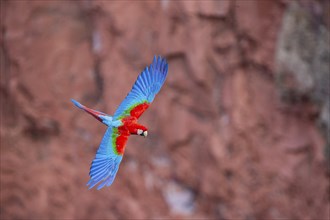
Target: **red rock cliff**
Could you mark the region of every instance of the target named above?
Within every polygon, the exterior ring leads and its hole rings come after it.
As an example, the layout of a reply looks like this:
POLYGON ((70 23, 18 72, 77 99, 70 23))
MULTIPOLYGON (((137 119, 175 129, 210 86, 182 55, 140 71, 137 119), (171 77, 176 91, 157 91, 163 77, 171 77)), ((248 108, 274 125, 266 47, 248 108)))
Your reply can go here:
MULTIPOLYGON (((329 65, 328 61, 303 70, 295 67, 308 63, 295 46, 291 51, 285 44, 292 45, 288 25, 292 11, 299 6, 304 12, 297 15, 317 17, 311 27, 322 27, 328 34, 329 4, 321 1, 302 1, 294 5, 289 1, 140 1, 85 1, 1 1, 1 172, 0 219, 67 218, 85 219, 98 218, 106 219, 129 218, 190 217, 221 219, 329 219, 329 175, 325 151, 328 142, 318 123, 319 119, 327 125, 327 117, 322 109, 329 94, 324 87, 316 103, 312 92, 328 77, 318 67, 329 65), (112 114, 130 89, 139 72, 150 63, 154 54, 164 55, 169 61, 169 76, 159 95, 140 121, 149 127, 149 138, 131 137, 114 184, 100 191, 87 189, 89 166, 105 130, 104 126, 72 105, 69 98, 75 98, 90 107, 112 114), (309 70, 320 72, 321 76, 308 83, 309 70)), ((303 25, 296 33, 306 32, 303 25)), ((303 38, 302 45, 309 41, 303 38)))

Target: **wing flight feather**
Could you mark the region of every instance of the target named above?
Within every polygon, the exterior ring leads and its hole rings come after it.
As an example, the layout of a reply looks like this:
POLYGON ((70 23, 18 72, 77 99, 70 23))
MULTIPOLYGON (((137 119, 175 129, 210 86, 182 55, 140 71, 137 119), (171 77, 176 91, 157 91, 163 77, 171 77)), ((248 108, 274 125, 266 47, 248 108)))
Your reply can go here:
MULTIPOLYGON (((108 127, 95 156, 94 160, 92 162, 90 169, 90 179, 88 183, 89 189, 93 188, 96 185, 101 182, 97 189, 99 190, 105 186, 110 186, 113 182, 115 178, 117 172, 119 168, 120 163, 122 159, 122 154, 119 154, 116 149, 116 141, 119 136, 118 129, 116 128, 108 127)), ((126 143, 121 143, 124 144, 126 143)))
POLYGON ((163 58, 159 56, 158 59, 155 55, 153 62, 150 66, 145 68, 139 76, 138 76, 136 81, 131 90, 123 101, 119 106, 116 111, 114 115, 114 119, 121 119, 130 114, 130 110, 138 105, 146 103, 146 104, 150 104, 154 100, 155 96, 159 91, 164 83, 167 75, 168 70, 168 66, 167 61, 163 58))

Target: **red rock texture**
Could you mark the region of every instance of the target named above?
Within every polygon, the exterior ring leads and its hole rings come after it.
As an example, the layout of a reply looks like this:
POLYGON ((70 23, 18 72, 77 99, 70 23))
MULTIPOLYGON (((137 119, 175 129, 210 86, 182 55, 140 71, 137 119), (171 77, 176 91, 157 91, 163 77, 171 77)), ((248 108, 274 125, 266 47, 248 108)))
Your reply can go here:
POLYGON ((1 178, 0 213, 1 219, 28 219, 41 218, 72 219, 165 218, 262 219, 329 219, 329 180, 324 153, 325 140, 315 122, 315 111, 313 105, 295 106, 284 103, 279 96, 275 81, 274 57, 277 40, 284 12, 288 6, 288 1, 120 1, 1 1, 1 166, 1 178), (111 114, 129 91, 139 72, 150 63, 154 54, 164 55, 169 60, 169 72, 167 81, 152 105, 139 121, 149 128, 149 138, 131 137, 115 182, 111 187, 100 191, 86 189, 89 167, 106 127, 71 105, 70 98, 74 98, 88 106, 111 114))

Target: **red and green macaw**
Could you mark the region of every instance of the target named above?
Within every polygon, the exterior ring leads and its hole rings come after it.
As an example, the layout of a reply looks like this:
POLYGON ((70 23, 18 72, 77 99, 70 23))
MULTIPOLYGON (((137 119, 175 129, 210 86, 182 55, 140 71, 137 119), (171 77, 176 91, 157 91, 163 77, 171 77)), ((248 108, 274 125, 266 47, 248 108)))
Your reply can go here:
POLYGON ((127 140, 130 135, 138 135, 146 137, 148 133, 148 129, 137 122, 138 119, 149 106, 154 99, 156 94, 159 92, 166 78, 168 70, 168 65, 165 59, 159 56, 158 58, 155 56, 152 64, 144 69, 137 79, 131 90, 112 116, 106 114, 89 108, 72 99, 71 101, 79 108, 90 114, 98 120, 108 126, 108 127, 90 167, 90 179, 88 183, 89 189, 93 188, 96 184, 101 183, 97 188, 99 190, 105 186, 109 186, 113 183, 125 150, 127 140))

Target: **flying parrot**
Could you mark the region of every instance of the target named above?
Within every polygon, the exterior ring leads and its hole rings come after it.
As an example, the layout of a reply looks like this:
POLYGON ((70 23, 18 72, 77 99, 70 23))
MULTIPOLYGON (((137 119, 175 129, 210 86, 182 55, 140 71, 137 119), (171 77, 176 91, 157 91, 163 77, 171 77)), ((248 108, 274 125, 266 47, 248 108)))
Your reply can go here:
POLYGON ((105 186, 109 186, 113 183, 125 150, 127 140, 130 135, 138 135, 146 137, 148 134, 148 130, 145 126, 138 124, 137 120, 149 106, 154 99, 156 94, 159 92, 166 78, 168 70, 168 65, 166 60, 159 56, 155 56, 151 65, 143 70, 138 77, 131 90, 112 116, 106 114, 89 108, 81 104, 75 100, 71 99, 75 106, 87 112, 104 124, 108 126, 98 149, 95 157, 91 164, 89 175, 90 179, 87 185, 89 189, 93 188, 96 184, 100 183, 97 188, 99 190, 105 186))

